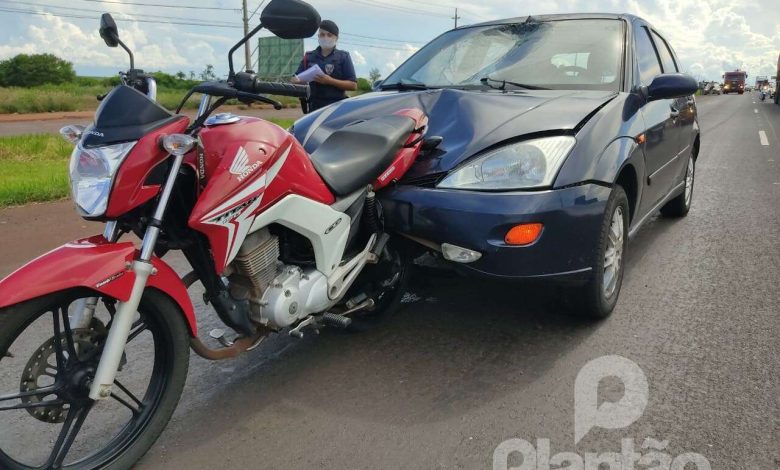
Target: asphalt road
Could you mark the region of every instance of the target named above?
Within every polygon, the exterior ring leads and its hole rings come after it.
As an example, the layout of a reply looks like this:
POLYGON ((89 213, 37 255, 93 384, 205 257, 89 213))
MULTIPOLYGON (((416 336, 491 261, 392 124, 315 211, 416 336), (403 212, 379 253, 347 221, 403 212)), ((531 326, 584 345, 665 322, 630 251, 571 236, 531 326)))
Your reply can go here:
MULTIPOLYGON (((373 329, 355 335, 333 330, 303 338, 274 337, 253 352, 230 361, 211 363, 192 355, 187 385, 174 419, 138 468, 361 468, 491 468, 495 448, 509 438, 519 438, 538 446, 538 440, 549 439, 550 453, 621 452, 621 439, 633 439, 636 451, 648 457, 649 447, 661 448, 671 458, 690 451, 705 456, 713 469, 780 469, 780 288, 780 107, 749 94, 698 98, 702 139, 692 210, 686 219, 654 219, 630 242, 623 288, 615 313, 599 324, 574 320, 553 308, 555 291, 426 274, 418 277, 403 309, 373 329), (587 362, 605 355, 620 355, 638 364, 646 377, 649 391, 644 413, 624 429, 593 428, 575 445, 575 378, 587 362)), ((0 212, 1 241, 17 238, 26 219, 43 227, 57 215, 37 219, 26 215, 43 209, 33 207, 0 212)), ((598 387, 603 401, 619 401, 627 386, 608 378, 598 387)), ((0 266, 6 273, 29 245, 2 249, 0 266)), ((202 335, 215 325, 212 315, 197 303, 202 335)), ((59 224, 59 236, 88 230, 77 222, 59 224)), ((56 245, 54 238, 36 241, 43 249, 56 245)), ((516 454, 510 462, 521 464, 516 454)))

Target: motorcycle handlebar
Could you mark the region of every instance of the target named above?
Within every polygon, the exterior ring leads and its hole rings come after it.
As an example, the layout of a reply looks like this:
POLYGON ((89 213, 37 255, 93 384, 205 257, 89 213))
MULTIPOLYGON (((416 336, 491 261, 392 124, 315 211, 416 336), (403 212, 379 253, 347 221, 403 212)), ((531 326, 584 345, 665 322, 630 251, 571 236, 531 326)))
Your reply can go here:
POLYGON ((268 94, 304 98, 308 97, 309 89, 307 85, 299 85, 288 83, 274 82, 270 82, 259 80, 254 73, 246 72, 240 72, 235 75, 234 86, 237 90, 250 93, 261 94, 268 94))
POLYGON ((253 87, 253 93, 269 94, 305 98, 308 96, 309 88, 305 85, 298 85, 289 83, 269 82, 257 80, 254 80, 253 87))

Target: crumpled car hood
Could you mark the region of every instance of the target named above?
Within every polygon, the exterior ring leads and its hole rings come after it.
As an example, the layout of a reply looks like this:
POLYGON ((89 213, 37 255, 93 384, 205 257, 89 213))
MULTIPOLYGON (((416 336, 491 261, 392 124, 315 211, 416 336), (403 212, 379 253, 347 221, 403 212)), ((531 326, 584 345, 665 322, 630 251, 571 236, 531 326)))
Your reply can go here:
POLYGON ((347 100, 301 118, 294 124, 294 135, 310 154, 333 132, 350 123, 392 113, 405 108, 421 108, 429 117, 429 128, 425 136, 440 136, 444 139, 435 152, 419 159, 407 174, 408 179, 448 171, 476 153, 502 142, 526 135, 544 132, 574 131, 598 109, 616 96, 616 92, 600 91, 544 90, 512 91, 505 93, 498 91, 467 91, 452 89, 371 93, 347 100))

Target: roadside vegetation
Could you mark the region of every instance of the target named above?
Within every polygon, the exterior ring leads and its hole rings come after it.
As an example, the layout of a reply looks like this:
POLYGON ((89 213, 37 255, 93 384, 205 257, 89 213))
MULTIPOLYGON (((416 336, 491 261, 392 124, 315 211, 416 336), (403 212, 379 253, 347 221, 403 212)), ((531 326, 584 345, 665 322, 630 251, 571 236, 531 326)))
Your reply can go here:
MULTIPOLYGON (((50 201, 67 197, 69 193, 68 162, 73 146, 58 135, 50 134, 25 135, 0 137, 0 199, 0 208, 34 202, 50 201)), ((268 119, 284 128, 288 128, 293 124, 293 119, 280 119, 273 118, 268 119)))
MULTIPOLYGON (((96 109, 98 105, 97 96, 104 94, 119 83, 119 77, 77 77, 70 63, 50 54, 27 55, 21 54, 9 59, 0 61, 0 114, 56 112, 88 111, 96 109)), ((189 89, 202 81, 218 79, 210 65, 198 74, 194 72, 170 74, 162 72, 153 72, 158 85, 158 102, 167 109, 174 110, 189 89)), ((297 98, 282 96, 271 96, 286 107, 297 108, 300 104, 297 98)), ((361 77, 358 81, 358 90, 352 94, 359 94, 371 90, 371 83, 366 79, 361 77)), ((198 105, 199 96, 193 96, 185 105, 185 109, 195 109, 198 105)), ((234 101, 227 104, 241 104, 234 101)))

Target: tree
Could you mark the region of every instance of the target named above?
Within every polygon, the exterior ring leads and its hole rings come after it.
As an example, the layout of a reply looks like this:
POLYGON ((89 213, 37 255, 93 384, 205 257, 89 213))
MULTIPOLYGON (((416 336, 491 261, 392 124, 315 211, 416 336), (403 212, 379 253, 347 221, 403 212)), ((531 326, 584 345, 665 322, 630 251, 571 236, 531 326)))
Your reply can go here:
POLYGON ((375 67, 371 69, 369 73, 369 77, 370 81, 372 84, 381 78, 381 73, 378 68, 375 67))
POLYGON ((184 72, 182 71, 178 71, 175 76, 179 80, 185 80, 186 78, 186 76, 184 72))
POLYGON ((76 75, 72 64, 51 54, 20 54, 10 59, 0 61, 0 86, 10 86, 31 87, 49 83, 57 84, 75 81, 76 75))
POLYGON ((214 72, 214 66, 211 64, 207 64, 205 69, 200 73, 200 76, 201 80, 205 81, 216 80, 217 76, 214 72))
POLYGON ((372 84, 366 79, 362 77, 358 77, 357 82, 358 90, 362 91, 367 92, 372 90, 372 84))

